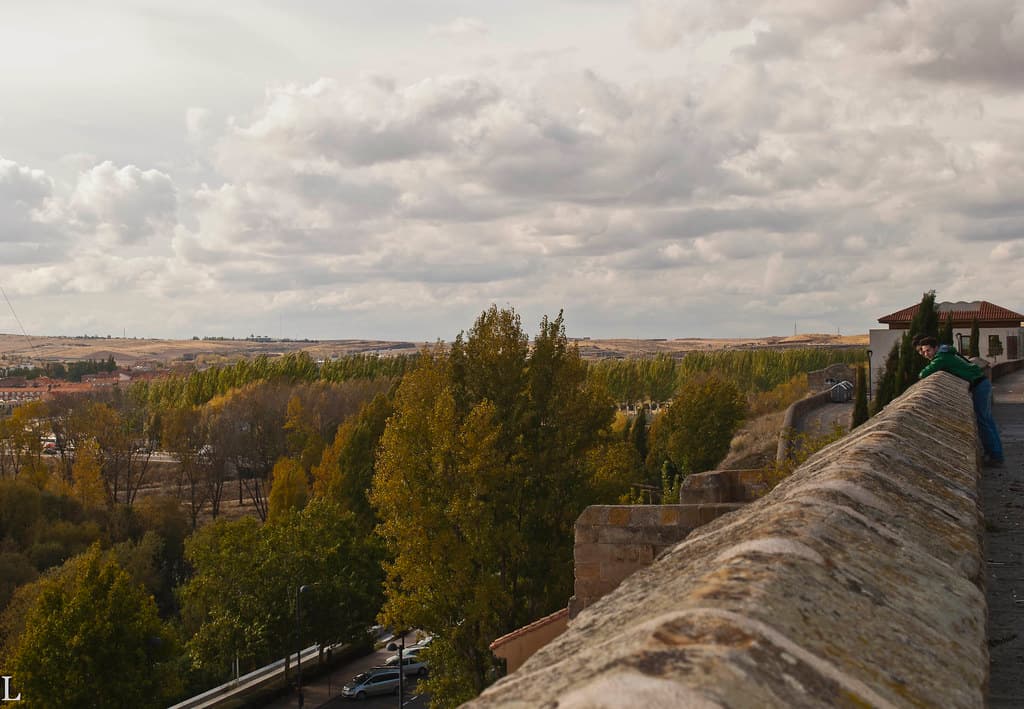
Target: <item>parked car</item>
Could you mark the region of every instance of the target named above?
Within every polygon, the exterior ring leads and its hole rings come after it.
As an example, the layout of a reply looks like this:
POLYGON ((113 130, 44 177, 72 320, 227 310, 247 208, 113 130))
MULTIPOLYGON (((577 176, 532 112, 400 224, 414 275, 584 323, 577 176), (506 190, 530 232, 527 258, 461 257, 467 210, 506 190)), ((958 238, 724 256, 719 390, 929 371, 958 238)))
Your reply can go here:
POLYGON ((361 700, 371 696, 395 693, 399 690, 400 675, 397 668, 373 668, 357 675, 344 685, 341 693, 345 698, 361 700))
MULTIPOLYGON (((402 659, 402 664, 406 676, 426 676, 428 669, 427 664, 417 657, 416 653, 410 654, 405 650, 402 659)), ((387 667, 398 667, 399 661, 399 656, 395 655, 386 659, 383 664, 387 667)))

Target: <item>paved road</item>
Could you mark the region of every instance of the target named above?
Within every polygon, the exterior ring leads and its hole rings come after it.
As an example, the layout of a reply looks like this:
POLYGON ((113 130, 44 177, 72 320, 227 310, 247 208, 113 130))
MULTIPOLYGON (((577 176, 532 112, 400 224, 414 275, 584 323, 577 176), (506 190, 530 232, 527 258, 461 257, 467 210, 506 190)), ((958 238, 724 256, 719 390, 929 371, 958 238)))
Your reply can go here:
MULTIPOLYGON (((393 695, 367 699, 358 703, 344 698, 340 696, 342 686, 357 674, 375 666, 381 665, 385 659, 396 653, 385 650, 379 650, 371 654, 355 660, 334 670, 330 675, 325 675, 303 685, 304 709, 316 709, 323 707, 338 709, 351 705, 355 709, 394 709, 398 707, 398 697, 393 695)), ((411 677, 406 680, 404 707, 424 708, 429 705, 429 699, 416 693, 416 679, 411 677)), ((264 709, 294 709, 298 707, 297 695, 293 692, 264 705, 264 709)), ((406 645, 412 645, 416 640, 415 634, 411 633, 406 636, 406 645)))
POLYGON ((986 555, 988 563, 987 596, 989 611, 990 688, 989 705, 992 709, 1024 707, 1024 369, 994 382, 995 403, 994 415, 1000 430, 1006 456, 1006 467, 1001 469, 983 469, 982 491, 986 528, 986 555))

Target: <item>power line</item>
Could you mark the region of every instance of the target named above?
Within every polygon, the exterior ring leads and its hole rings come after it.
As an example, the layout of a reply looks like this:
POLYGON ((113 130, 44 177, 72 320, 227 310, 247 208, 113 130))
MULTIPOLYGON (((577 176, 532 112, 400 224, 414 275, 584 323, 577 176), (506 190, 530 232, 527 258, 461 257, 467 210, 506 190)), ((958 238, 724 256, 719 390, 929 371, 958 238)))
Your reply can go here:
POLYGON ((35 353, 36 349, 34 344, 28 335, 10 300, 2 286, 0 286, 0 294, 2 294, 4 299, 7 303, 10 310, 17 324, 28 344, 31 352, 35 353))

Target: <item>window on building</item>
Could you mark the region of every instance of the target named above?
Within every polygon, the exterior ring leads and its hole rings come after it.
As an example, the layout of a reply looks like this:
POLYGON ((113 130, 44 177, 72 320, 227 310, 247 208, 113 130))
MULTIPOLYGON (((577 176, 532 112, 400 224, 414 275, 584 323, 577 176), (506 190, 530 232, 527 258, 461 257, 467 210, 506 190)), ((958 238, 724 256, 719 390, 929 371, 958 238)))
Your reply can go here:
POLYGON ((988 351, 987 356, 1000 356, 1003 352, 1003 347, 999 335, 989 335, 988 342, 988 351))

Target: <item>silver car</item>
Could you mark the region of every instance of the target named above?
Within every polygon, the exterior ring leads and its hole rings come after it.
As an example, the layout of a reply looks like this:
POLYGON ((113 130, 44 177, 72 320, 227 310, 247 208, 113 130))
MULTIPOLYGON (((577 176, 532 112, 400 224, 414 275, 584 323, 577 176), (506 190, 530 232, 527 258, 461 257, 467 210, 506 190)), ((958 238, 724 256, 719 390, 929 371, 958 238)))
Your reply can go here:
POLYGON ((374 668, 364 673, 357 675, 343 686, 341 695, 347 698, 361 700, 369 696, 398 693, 400 678, 397 668, 374 668))
MULTIPOLYGON (((414 653, 410 654, 403 654, 402 660, 402 664, 406 676, 426 676, 428 669, 426 663, 414 653)), ((399 656, 395 655, 385 659, 384 666, 397 668, 399 663, 399 656)))

